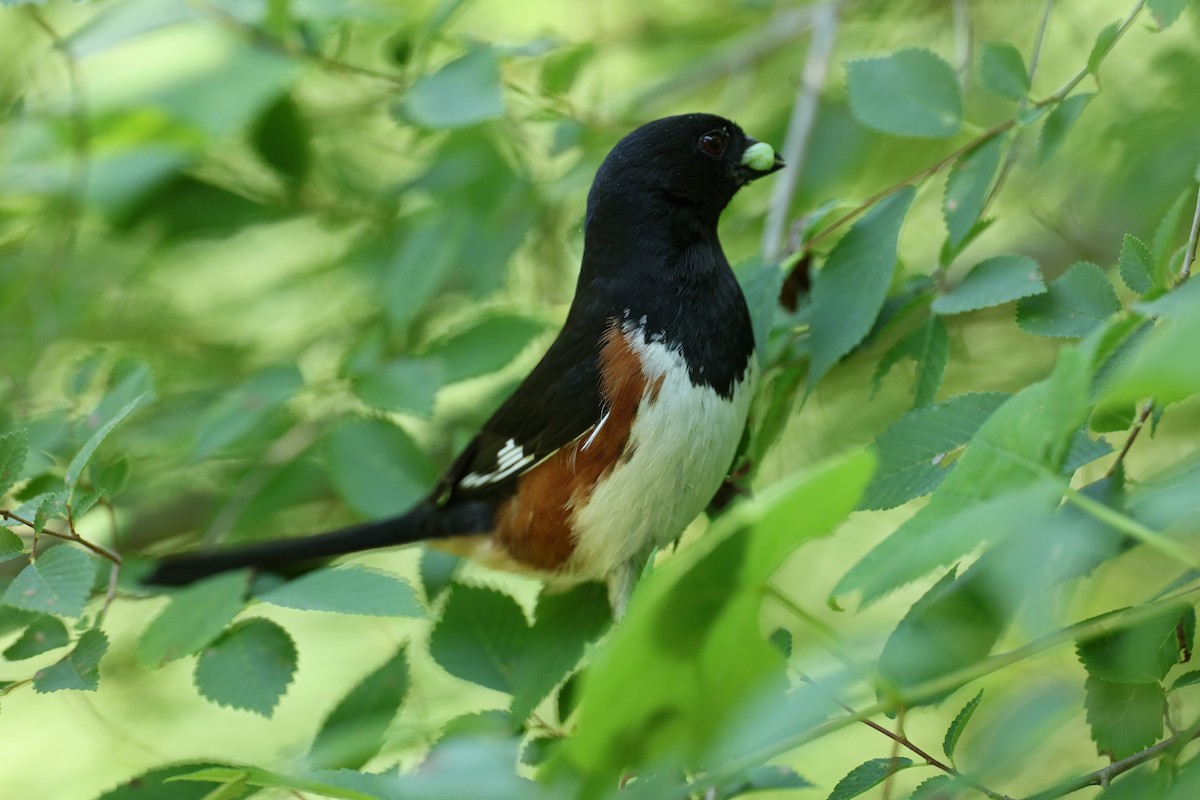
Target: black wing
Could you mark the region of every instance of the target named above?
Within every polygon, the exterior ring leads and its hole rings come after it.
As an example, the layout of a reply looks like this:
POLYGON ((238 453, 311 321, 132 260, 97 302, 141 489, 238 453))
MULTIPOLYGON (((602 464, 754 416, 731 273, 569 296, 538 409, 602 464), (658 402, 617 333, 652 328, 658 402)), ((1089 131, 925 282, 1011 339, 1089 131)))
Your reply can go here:
POLYGON ((603 413, 599 369, 599 348, 605 322, 601 317, 597 326, 569 318, 562 331, 538 364, 484 425, 439 481, 433 497, 444 502, 457 502, 465 500, 500 500, 512 494, 517 480, 523 473, 585 433, 599 421, 603 413))

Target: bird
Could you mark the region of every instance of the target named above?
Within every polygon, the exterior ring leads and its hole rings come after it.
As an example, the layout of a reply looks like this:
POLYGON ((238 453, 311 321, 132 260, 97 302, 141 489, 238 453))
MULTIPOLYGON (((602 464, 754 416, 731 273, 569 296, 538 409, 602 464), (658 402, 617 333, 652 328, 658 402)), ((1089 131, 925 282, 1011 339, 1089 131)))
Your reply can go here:
POLYGON ((210 552, 174 555, 159 560, 143 584, 181 586, 223 571, 248 568, 272 572, 294 563, 435 539, 491 567, 533 573, 554 584, 605 581, 614 618, 623 615, 639 574, 656 549, 678 540, 685 528, 707 507, 727 477, 747 422, 758 367, 750 311, 717 235, 719 217, 740 187, 782 169, 784 162, 769 144, 752 139, 732 120, 708 113, 691 113, 653 120, 624 135, 601 163, 587 197, 582 258, 575 293, 562 328, 536 366, 481 427, 423 500, 403 514, 330 532, 210 552))

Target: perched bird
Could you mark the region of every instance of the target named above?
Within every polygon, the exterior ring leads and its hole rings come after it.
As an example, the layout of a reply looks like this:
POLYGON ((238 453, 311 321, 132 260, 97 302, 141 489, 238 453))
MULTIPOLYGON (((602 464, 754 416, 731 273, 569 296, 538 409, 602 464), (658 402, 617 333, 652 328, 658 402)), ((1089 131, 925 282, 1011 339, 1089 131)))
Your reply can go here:
POLYGON ((561 332, 537 365, 449 467, 429 496, 405 514, 324 534, 202 554, 178 555, 161 561, 145 583, 179 586, 221 571, 249 567, 271 570, 290 563, 433 539, 456 539, 454 548, 491 566, 533 572, 557 581, 606 580, 614 612, 620 616, 642 567, 655 548, 673 541, 709 503, 727 475, 746 422, 756 370, 753 333, 747 305, 718 239, 718 218, 739 188, 784 166, 772 148, 747 136, 734 122, 710 114, 688 114, 651 121, 624 137, 601 164, 587 198, 582 264, 573 301, 561 332))

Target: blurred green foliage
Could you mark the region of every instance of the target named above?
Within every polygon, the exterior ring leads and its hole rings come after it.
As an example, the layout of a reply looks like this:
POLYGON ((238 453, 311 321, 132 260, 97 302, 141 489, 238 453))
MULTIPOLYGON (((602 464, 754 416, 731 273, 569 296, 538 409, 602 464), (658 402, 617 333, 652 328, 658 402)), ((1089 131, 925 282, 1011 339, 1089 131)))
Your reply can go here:
POLYGON ((114 0, 7 3, 0 14, 0 506, 12 515, 0 529, 0 709, 6 797, 92 798, 140 773, 105 798, 274 796, 567 798, 619 797, 880 797, 1057 796, 1108 781, 1104 757, 1149 756, 1103 796, 1191 798, 1198 768, 1186 746, 1199 726, 1190 659, 1200 559, 1198 283, 1184 280, 1199 178, 1200 5, 1183 0, 711 2, 425 0, 114 0), (608 636, 604 594, 587 586, 559 595, 433 554, 378 554, 283 585, 232 574, 176 594, 165 605, 135 585, 144 556, 193 546, 282 537, 400 511, 416 500, 539 354, 566 311, 580 254, 583 198, 599 160, 625 131, 656 116, 695 110, 723 113, 788 153, 795 190, 750 187, 722 218, 722 238, 752 305, 765 368, 743 463, 756 492, 648 572, 628 616, 608 636), (903 724, 909 750, 858 723, 849 706, 884 727, 903 724), (782 248, 761 240, 768 213, 788 221, 782 248), (815 100, 808 137, 793 114, 815 100))

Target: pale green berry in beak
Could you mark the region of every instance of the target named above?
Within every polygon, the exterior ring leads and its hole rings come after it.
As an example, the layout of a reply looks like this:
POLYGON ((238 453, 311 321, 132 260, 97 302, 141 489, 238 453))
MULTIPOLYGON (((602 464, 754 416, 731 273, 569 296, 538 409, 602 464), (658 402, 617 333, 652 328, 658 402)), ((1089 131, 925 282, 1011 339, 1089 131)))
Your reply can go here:
POLYGON ((746 149, 740 163, 756 171, 764 172, 772 169, 776 162, 776 155, 772 146, 764 142, 756 142, 746 149))

